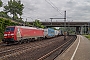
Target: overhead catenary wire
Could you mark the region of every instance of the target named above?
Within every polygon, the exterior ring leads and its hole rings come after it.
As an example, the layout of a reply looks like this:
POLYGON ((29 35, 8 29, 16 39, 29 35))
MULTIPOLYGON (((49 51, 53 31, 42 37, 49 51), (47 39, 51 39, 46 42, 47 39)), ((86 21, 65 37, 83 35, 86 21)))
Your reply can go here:
POLYGON ((50 4, 56 11, 59 12, 59 14, 63 15, 60 11, 51 1, 49 0, 50 2, 48 2, 47 0, 45 0, 47 3, 50 4), (51 2, 51 3, 50 3, 51 2))
POLYGON ((50 1, 52 0, 49 0, 56 8, 58 12, 62 15, 63 15, 55 4, 50 1))
MULTIPOLYGON (((57 9, 57 13, 58 11, 60 15, 61 13, 62 17, 63 15, 60 11, 56 5, 55 7, 55 4, 50 0, 46 1, 48 0, 44 0, 51 5, 56 11, 57 9)), ((69 17, 69 18, 73 18, 71 17, 69 17)), ((56 14, 55 16, 57 16, 56 14)), ((71 0, 71 1, 72 1, 73 0, 71 0)), ((67 18, 68 18, 68 17, 67 17, 67 18)))

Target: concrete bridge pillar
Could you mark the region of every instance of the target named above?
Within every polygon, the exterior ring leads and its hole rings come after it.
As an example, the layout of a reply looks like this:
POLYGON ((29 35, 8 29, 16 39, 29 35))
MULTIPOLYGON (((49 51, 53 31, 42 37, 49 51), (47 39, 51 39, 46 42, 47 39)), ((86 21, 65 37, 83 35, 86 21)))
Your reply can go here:
POLYGON ((85 27, 85 34, 88 34, 88 27, 85 27))
POLYGON ((90 34, 90 27, 88 27, 88 34, 90 34))
POLYGON ((80 27, 76 27, 76 34, 80 34, 80 30, 81 28, 80 27))
POLYGON ((79 26, 77 27, 76 28, 76 34, 89 34, 89 30, 88 27, 84 26, 79 26))
POLYGON ((80 34, 83 34, 83 26, 81 26, 80 30, 80 34))

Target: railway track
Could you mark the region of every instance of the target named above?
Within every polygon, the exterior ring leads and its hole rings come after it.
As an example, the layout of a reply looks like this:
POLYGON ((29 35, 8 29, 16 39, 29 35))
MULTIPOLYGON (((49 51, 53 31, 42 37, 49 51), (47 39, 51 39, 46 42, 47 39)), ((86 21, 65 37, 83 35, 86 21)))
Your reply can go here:
MULTIPOLYGON (((3 59, 3 58, 12 56, 12 55, 17 55, 18 54, 19 55, 20 53, 22 53, 28 50, 32 50, 36 48, 42 47, 48 44, 54 43, 53 42, 55 42, 55 40, 54 39, 56 39, 56 38, 53 38, 52 41, 51 40, 47 40, 47 42, 44 43, 43 41, 46 41, 44 40, 42 41, 42 42, 41 41, 31 42, 30 44, 29 43, 28 44, 17 45, 17 46, 10 46, 10 47, 2 48, 2 49, 0 49, 0 59, 3 59), (49 42, 49 43, 46 43, 49 42), (22 51, 23 50, 23 51, 22 51), (22 52, 21 51, 22 51, 22 52)), ((60 37, 61 38, 61 37, 60 37)))
MULTIPOLYGON (((41 41, 40 42, 38 41, 30 42, 25 44, 21 44, 20 46, 20 44, 18 45, 6 46, 2 44, 1 46, 0 44, 0 52, 5 50, 6 51, 16 49, 20 48, 24 46, 28 46, 29 45, 34 47, 35 46, 39 44, 41 45, 42 44, 43 46, 43 42, 46 40, 48 41, 46 42, 51 42, 51 40, 47 39, 41 41)), ((52 40, 53 40, 53 39, 52 38, 52 40)))
MULTIPOLYGON (((40 60, 47 59, 45 58, 52 54, 52 53, 54 49, 54 52, 60 48, 62 47, 56 47, 59 46, 64 46, 62 44, 64 43, 65 45, 65 41, 62 40, 64 40, 63 37, 62 35, 62 37, 58 37, 56 38, 50 39, 39 41, 37 41, 25 44, 18 45, 9 47, 7 47, 7 49, 2 48, 4 49, 0 49, 0 59, 7 60, 13 60, 11 59, 16 60, 24 60, 22 59, 26 60, 24 59, 29 60, 38 60, 36 59, 40 60), (50 51, 45 51, 48 49, 50 51), (53 45, 56 44, 56 46, 53 45), (52 45, 51 47, 49 46, 52 45), (54 47, 53 49, 51 48, 54 47)), ((67 42, 73 38, 74 37, 70 38, 72 37, 67 37, 68 41, 67 39, 66 42, 67 42)))
POLYGON ((69 46, 71 46, 74 41, 75 41, 76 37, 75 35, 75 39, 73 39, 74 37, 69 39, 69 40, 60 46, 55 49, 51 51, 45 55, 39 58, 38 60, 53 60, 59 55, 63 53, 67 50, 69 46))

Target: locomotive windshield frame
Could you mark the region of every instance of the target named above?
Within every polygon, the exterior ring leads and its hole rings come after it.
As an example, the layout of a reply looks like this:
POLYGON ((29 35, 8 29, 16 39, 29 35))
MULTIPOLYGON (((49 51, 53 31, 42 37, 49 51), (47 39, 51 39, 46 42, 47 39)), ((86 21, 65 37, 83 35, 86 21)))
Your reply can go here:
POLYGON ((5 31, 5 32, 14 31, 15 29, 15 27, 7 27, 5 31))

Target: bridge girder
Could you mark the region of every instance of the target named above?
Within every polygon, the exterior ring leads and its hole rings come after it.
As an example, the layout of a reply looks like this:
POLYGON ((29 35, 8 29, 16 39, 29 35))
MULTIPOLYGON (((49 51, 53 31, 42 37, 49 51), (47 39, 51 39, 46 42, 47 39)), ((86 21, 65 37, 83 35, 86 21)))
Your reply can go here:
MULTIPOLYGON (((90 25, 89 22, 66 22, 66 27, 79 27, 77 26, 81 27, 79 26, 84 26, 88 27, 90 25)), ((64 22, 52 22, 52 25, 51 22, 42 22, 41 21, 42 25, 52 27, 64 27, 64 22)), ((33 25, 33 22, 31 22, 29 23, 33 25)))

